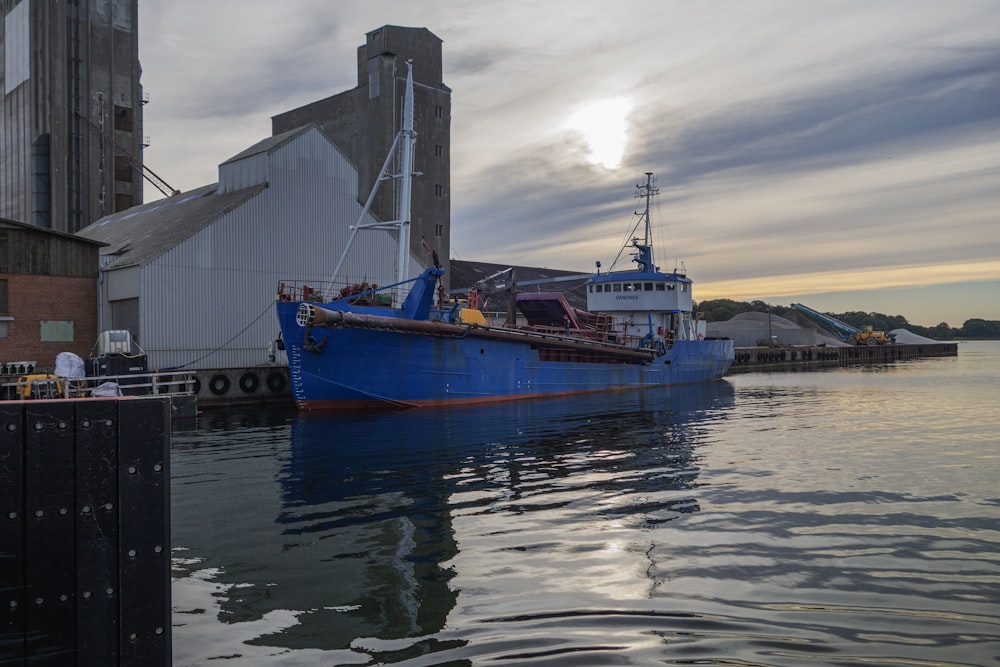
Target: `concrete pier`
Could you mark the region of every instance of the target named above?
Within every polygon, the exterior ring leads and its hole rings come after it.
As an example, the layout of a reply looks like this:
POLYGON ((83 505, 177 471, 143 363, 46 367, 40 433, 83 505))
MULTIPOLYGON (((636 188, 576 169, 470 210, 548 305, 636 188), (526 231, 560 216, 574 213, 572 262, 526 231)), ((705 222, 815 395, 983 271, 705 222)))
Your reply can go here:
POLYGON ((200 369, 192 372, 194 379, 192 388, 199 407, 210 406, 288 402, 292 401, 287 365, 268 364, 262 366, 238 368, 200 369))
POLYGON ((929 343, 925 344, 905 344, 841 347, 829 346, 736 347, 736 357, 729 374, 766 370, 770 371, 799 370, 828 366, 877 365, 928 357, 940 357, 957 356, 957 343, 929 343))

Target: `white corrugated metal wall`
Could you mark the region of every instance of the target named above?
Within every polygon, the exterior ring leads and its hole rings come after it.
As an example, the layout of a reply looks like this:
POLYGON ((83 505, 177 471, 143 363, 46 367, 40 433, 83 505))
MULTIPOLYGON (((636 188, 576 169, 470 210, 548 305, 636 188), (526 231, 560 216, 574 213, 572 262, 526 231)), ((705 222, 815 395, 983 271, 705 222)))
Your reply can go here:
MULTIPOLYGON (((259 154, 225 165, 222 170, 242 170, 267 174, 268 187, 143 268, 141 297, 143 341, 152 368, 235 368, 251 366, 266 362, 267 346, 279 332, 273 305, 279 280, 304 280, 320 282, 328 280, 362 208, 357 199, 356 170, 319 130, 309 130, 267 154, 259 154), (259 160, 267 160, 266 170, 261 171, 259 160)), ((394 244, 387 232, 367 232, 359 236, 350 268, 353 274, 382 285, 393 281, 395 258, 394 244)), ((245 174, 234 174, 241 181, 245 174)))

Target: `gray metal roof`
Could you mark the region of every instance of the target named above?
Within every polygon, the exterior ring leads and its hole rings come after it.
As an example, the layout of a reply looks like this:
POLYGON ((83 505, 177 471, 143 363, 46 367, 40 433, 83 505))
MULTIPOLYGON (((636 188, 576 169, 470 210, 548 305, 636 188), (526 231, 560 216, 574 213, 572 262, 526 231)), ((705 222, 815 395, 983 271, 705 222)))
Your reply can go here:
POLYGON ((78 236, 108 244, 102 251, 102 255, 117 255, 116 259, 107 264, 105 268, 122 268, 147 263, 202 230, 222 215, 232 210, 267 187, 266 183, 219 195, 216 183, 143 205, 103 218, 78 232, 78 236))
POLYGON ((240 160, 253 155, 270 152, 311 128, 316 126, 322 133, 322 129, 318 127, 315 123, 311 123, 264 139, 244 150, 222 163, 226 164, 240 160))

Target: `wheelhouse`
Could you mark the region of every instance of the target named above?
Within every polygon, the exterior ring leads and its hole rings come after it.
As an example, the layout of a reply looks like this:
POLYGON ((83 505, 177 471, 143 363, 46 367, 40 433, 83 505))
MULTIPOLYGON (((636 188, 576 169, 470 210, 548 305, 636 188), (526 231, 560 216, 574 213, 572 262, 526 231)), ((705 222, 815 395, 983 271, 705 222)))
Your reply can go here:
POLYGON ((685 276, 677 273, 665 274, 657 272, 620 272, 596 275, 587 283, 587 298, 588 310, 597 312, 636 311, 692 311, 692 281, 685 276))

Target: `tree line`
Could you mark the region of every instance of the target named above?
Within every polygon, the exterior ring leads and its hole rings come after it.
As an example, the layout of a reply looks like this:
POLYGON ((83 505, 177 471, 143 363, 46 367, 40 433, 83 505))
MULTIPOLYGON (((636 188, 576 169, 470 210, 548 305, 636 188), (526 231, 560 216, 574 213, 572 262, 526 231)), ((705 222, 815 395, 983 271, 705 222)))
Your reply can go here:
MULTIPOLYGON (((955 328, 944 321, 932 327, 911 324, 903 315, 889 315, 873 312, 852 311, 843 313, 823 313, 859 328, 869 325, 875 330, 888 331, 902 328, 922 336, 940 341, 958 339, 1000 339, 1000 321, 974 318, 967 320, 961 327, 955 328)), ((747 302, 728 299, 717 299, 700 302, 695 309, 702 312, 706 321, 726 321, 741 313, 748 312, 769 313, 786 318, 792 313, 799 313, 790 307, 770 304, 760 300, 755 300, 747 302)))

